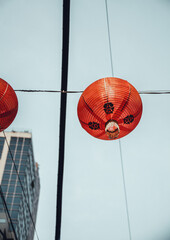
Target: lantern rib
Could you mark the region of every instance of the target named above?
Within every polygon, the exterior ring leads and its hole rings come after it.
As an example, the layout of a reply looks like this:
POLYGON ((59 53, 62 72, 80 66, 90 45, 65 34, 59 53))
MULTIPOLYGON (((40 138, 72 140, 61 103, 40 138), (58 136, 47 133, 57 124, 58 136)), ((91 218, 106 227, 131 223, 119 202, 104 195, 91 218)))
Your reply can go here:
POLYGON ((120 124, 119 127, 120 125, 120 130, 127 131, 128 131, 128 128, 123 126, 120 124))
POLYGON ((8 86, 8 82, 5 90, 4 93, 0 99, 0 102, 2 100, 6 93, 9 85, 8 86))
POLYGON ((81 120, 80 121, 81 123, 87 125, 89 124, 81 120))
POLYGON ((138 116, 140 113, 142 107, 142 105, 140 109, 138 109, 138 111, 134 114, 134 118, 138 116))
POLYGON ((101 124, 105 124, 105 122, 95 113, 87 103, 82 95, 82 98, 85 104, 86 109, 98 120, 101 124))
POLYGON ((13 109, 12 110, 2 113, 0 113, 0 118, 7 117, 11 115, 11 114, 17 110, 13 109))
MULTIPOLYGON (((123 111, 127 104, 128 104, 131 93, 131 87, 129 83, 129 94, 127 99, 121 110, 122 111, 123 111)), ((119 115, 119 117, 120 117, 120 116, 119 115)))
POLYGON ((94 137, 98 138, 105 135, 107 133, 103 132, 99 134, 94 137))
POLYGON ((115 115, 117 117, 117 121, 119 121, 119 119, 121 116, 123 112, 122 112, 125 107, 129 101, 129 98, 131 93, 131 89, 130 85, 128 86, 130 87, 128 97, 125 96, 121 103, 121 104, 114 114, 113 117, 114 119, 115 115))
POLYGON ((107 102, 108 104, 108 94, 106 88, 106 82, 104 77, 104 84, 106 96, 107 102))

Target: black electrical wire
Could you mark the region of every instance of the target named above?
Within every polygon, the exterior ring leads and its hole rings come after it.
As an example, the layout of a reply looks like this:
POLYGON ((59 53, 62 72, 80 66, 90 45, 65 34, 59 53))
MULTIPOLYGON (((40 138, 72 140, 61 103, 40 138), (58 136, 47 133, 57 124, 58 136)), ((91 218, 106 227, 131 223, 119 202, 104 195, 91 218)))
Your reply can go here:
MULTIPOLYGON (((60 93, 64 94, 73 93, 83 93, 83 91, 81 90, 77 91, 79 90, 67 90, 69 91, 61 90, 33 90, 23 89, 19 89, 17 90, 13 90, 16 92, 20 92, 35 93, 60 93)), ((138 93, 141 95, 148 94, 170 94, 170 90, 150 90, 140 91, 139 89, 138 93)), ((113 68, 112 71, 113 73, 113 68)))
POLYGON ((119 138, 119 145, 120 153, 121 165, 122 175, 123 183, 124 193, 126 208, 126 212, 128 225, 129 235, 129 239, 131 240, 132 238, 131 228, 130 221, 129 211, 128 204, 127 192, 126 187, 125 175, 124 168, 123 160, 122 151, 121 142, 119 138))
POLYGON ((6 211, 11 224, 12 229, 15 237, 15 240, 19 240, 17 237, 16 233, 15 228, 12 221, 8 208, 8 206, 7 206, 5 198, 2 190, 1 185, 0 186, 0 193, 1 197, 5 210, 6 211))
POLYGON ((112 77, 114 75, 113 66, 112 51, 111 44, 110 29, 109 20, 108 9, 107 0, 105 0, 106 13, 107 27, 108 33, 109 47, 110 59, 111 67, 112 77))
POLYGON ((150 90, 148 91, 139 91, 139 94, 170 94, 170 90, 150 90))
POLYGON ((9 144, 7 140, 7 138, 4 131, 3 132, 6 143, 8 147, 9 152, 12 160, 13 164, 14 167, 19 181, 22 189, 23 195, 24 193, 25 200, 30 216, 34 229, 34 230, 36 234, 37 239, 39 240, 38 234, 36 229, 32 214, 30 209, 29 202, 28 204, 24 188, 21 181, 16 165, 14 160, 13 155, 10 148, 9 144))
MULTIPOLYGON (((59 142, 59 154, 58 167, 57 188, 57 194, 56 215, 56 225, 55 240, 60 240, 61 230, 62 208, 62 199, 63 185, 64 163, 65 140, 65 136, 66 114, 67 94, 61 94, 60 111, 60 121, 59 142)), ((69 51, 69 39, 70 17, 70 0, 63 0, 63 26, 62 47, 62 65, 61 86, 61 92, 67 92, 68 73, 69 51)))
POLYGON ((73 91, 59 90, 33 90, 23 89, 20 89, 16 90, 13 91, 17 92, 30 92, 28 93, 33 92, 48 93, 64 93, 62 94, 71 93, 81 93, 84 91, 73 91))

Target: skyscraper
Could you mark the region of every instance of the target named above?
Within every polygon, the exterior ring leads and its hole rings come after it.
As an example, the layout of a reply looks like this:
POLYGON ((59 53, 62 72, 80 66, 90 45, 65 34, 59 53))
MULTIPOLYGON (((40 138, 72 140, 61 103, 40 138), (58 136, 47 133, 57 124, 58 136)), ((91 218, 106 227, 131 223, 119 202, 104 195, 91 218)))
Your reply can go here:
POLYGON ((33 149, 32 143, 31 134, 26 132, 6 132, 6 140, 2 132, 0 135, 0 181, 2 193, 0 199, 0 239, 5 239, 2 237, 7 236, 7 239, 15 239, 16 237, 21 240, 32 240, 34 236, 34 231, 36 219, 38 203, 40 187, 39 178, 38 168, 38 164, 34 162, 33 149), (3 201, 3 195, 5 200, 10 217, 13 224, 11 224, 10 220, 6 211, 3 201))

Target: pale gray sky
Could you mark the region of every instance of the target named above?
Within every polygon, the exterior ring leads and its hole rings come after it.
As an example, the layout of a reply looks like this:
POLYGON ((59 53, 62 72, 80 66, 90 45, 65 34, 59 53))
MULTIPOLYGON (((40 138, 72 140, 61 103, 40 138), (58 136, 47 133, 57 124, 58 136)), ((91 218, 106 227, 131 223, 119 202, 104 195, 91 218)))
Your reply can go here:
MULTIPOLYGON (((67 115, 63 203, 62 240, 114 240, 129 240, 120 158, 120 154, 118 141, 104 141, 93 138, 82 129, 77 118, 77 105, 80 94, 68 94, 67 115)), ((126 182, 132 240, 170 240, 170 235, 170 155, 169 140, 170 130, 169 125, 170 111, 169 107, 170 95, 142 95, 143 107, 143 114, 140 123, 132 133, 121 140, 126 182)), ((48 89, 59 90, 61 78, 61 58, 62 0, 0 0, 0 76, 10 83, 14 89, 48 89)), ((170 58, 170 0, 108 0, 108 7, 111 37, 114 76, 128 80, 138 90, 170 90, 169 68, 170 58)), ((58 154, 59 124, 60 94, 17 93, 19 104, 19 112, 14 122, 8 130, 32 130, 35 159, 40 165, 41 192, 36 226, 40 240, 55 239, 56 190, 58 154)), ((70 54, 68 84, 68 90, 83 90, 94 81, 100 78, 111 76, 111 70, 105 6, 105 0, 71 0, 70 54)))

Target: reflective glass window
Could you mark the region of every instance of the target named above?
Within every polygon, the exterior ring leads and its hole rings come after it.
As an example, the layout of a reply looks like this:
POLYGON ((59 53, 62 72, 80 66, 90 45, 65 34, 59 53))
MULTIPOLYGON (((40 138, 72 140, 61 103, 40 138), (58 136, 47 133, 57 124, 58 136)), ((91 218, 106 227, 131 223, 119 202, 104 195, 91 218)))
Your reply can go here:
POLYGON ((20 203, 20 197, 15 196, 14 201, 14 203, 20 203))
POLYGON ((30 138, 25 138, 25 140, 24 144, 30 144, 31 140, 30 138))
POLYGON ((17 218, 18 214, 18 211, 13 210, 11 216, 13 218, 17 218))
POLYGON ((26 166, 25 165, 21 165, 20 167, 20 171, 25 171, 26 166))
POLYGON ((22 145, 18 145, 17 147, 17 151, 20 152, 22 148, 22 145))
POLYGON ((24 180, 25 176, 25 174, 23 175, 20 174, 20 179, 23 180, 24 180))
POLYGON ((18 141, 19 144, 22 144, 23 142, 23 138, 19 138, 18 141))
POLYGON ((11 180, 10 183, 11 185, 15 185, 16 183, 16 181, 15 180, 11 180))
POLYGON ((4 179, 8 180, 10 178, 10 174, 8 173, 4 173, 3 178, 4 176, 4 179))
POLYGON ((18 151, 15 156, 16 159, 20 159, 21 155, 20 151, 19 153, 18 151))
POLYGON ((11 177, 12 180, 14 180, 18 177, 17 176, 14 172, 11 177))
POLYGON ((7 197, 7 201, 6 199, 7 204, 11 204, 12 202, 12 197, 7 197))
POLYGON ((14 211, 15 210, 18 210, 20 205, 19 204, 15 204, 14 206, 14 203, 12 207, 14 211))
POLYGON ((7 185, 2 185, 1 187, 3 192, 6 192, 7 190, 7 185))
POLYGON ((10 145, 11 144, 12 144, 16 143, 17 139, 17 137, 11 137, 10 145))
POLYGON ((4 137, 0 137, 0 159, 1 157, 1 156, 4 144, 4 139, 5 141, 4 137))
POLYGON ((9 183, 9 180, 5 180, 3 177, 2 184, 2 185, 6 184, 5 185, 9 183))
POLYGON ((16 146, 15 144, 10 144, 10 150, 13 151, 15 150, 16 146))
POLYGON ((6 164, 5 169, 6 170, 11 170, 12 165, 10 164, 6 164))
POLYGON ((21 186, 17 186, 16 189, 16 193, 21 193, 22 191, 22 190, 21 186))
POLYGON ((8 193, 13 193, 15 188, 15 186, 11 185, 13 186, 10 186, 8 191, 10 192, 8 193))

